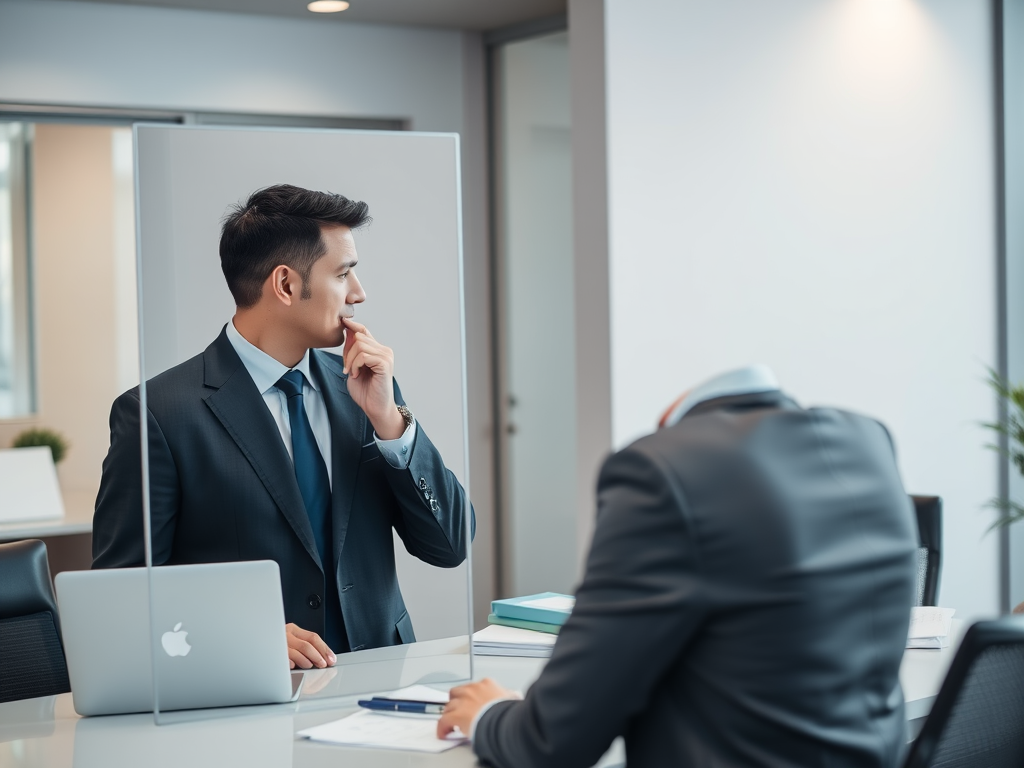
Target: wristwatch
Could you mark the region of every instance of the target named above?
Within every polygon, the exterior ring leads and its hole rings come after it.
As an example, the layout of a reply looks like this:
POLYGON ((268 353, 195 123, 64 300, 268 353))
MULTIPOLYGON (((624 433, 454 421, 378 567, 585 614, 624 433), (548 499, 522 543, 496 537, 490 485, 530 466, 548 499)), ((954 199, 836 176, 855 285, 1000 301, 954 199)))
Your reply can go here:
POLYGON ((415 421, 413 413, 406 405, 398 405, 397 409, 403 418, 407 429, 413 425, 415 421))

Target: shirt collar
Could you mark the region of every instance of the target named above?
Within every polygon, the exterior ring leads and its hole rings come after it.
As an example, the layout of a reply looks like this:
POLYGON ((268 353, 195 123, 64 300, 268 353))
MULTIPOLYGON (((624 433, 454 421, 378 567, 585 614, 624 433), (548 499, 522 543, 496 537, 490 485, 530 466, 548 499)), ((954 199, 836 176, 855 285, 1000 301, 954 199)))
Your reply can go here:
POLYGON ((226 325, 226 336, 262 395, 274 387, 279 379, 290 370, 298 370, 302 372, 306 380, 314 390, 319 391, 318 385, 311 373, 310 366, 310 353, 308 349, 299 363, 290 369, 251 343, 241 335, 235 327, 232 320, 226 325))
POLYGON ((663 422, 663 426, 670 426, 675 424, 687 413, 700 403, 721 397, 771 392, 782 389, 773 371, 767 365, 754 365, 724 373, 706 381, 690 390, 667 415, 663 422))

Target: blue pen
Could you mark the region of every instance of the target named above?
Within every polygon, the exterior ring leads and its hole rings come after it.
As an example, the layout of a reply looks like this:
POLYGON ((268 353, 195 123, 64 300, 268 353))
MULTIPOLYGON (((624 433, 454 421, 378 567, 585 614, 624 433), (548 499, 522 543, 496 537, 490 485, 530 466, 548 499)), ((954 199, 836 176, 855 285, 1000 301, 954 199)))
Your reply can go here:
POLYGON ((445 704, 375 698, 370 700, 361 700, 357 702, 359 706, 370 710, 396 712, 426 714, 442 714, 445 704))

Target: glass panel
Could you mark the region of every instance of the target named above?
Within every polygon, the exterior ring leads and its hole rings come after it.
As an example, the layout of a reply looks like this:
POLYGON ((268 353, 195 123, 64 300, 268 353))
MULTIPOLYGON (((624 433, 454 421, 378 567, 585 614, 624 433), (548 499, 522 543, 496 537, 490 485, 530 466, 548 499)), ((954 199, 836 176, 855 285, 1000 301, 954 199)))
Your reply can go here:
MULTIPOLYGON (((394 351, 397 381, 418 425, 409 469, 397 470, 386 464, 343 377, 326 372, 332 363, 319 352, 311 355, 329 416, 332 452, 331 501, 334 560, 327 573, 337 582, 351 653, 340 654, 335 668, 305 673, 304 698, 320 698, 386 690, 418 683, 449 683, 471 677, 468 504, 434 505, 459 483, 468 492, 457 136, 427 134, 136 126, 142 371, 146 383, 141 413, 147 414, 146 506, 152 520, 151 612, 157 722, 198 716, 167 712, 181 705, 182 657, 172 656, 176 633, 190 632, 189 662, 203 661, 204 621, 248 622, 259 606, 239 591, 211 586, 225 575, 175 576, 175 564, 272 559, 278 562, 286 619, 300 626, 322 608, 322 581, 295 476, 295 467, 262 393, 222 331, 236 310, 218 259, 221 222, 230 208, 256 190, 283 181, 313 190, 331 190, 368 203, 375 223, 354 233, 366 303, 358 305, 357 320, 394 351)), ((244 634, 237 639, 246 651, 256 638, 244 634)))
POLYGON ((29 123, 0 123, 0 418, 22 417, 36 412, 36 404, 32 322, 32 299, 28 201, 29 197, 29 162, 32 128, 29 123))

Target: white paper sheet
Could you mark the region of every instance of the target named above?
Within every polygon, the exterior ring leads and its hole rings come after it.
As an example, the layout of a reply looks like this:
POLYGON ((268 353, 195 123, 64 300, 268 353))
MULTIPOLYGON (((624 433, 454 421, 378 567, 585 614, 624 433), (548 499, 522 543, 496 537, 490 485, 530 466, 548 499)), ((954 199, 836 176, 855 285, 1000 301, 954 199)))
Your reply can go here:
POLYGON ((952 618, 956 609, 928 606, 911 608, 911 619, 908 633, 907 648, 921 649, 937 649, 947 647, 952 618))
POLYGON ((474 646, 480 645, 537 648, 552 648, 558 639, 557 635, 501 625, 490 625, 475 633, 472 638, 474 646))
POLYGON ((550 656, 558 636, 552 634, 499 625, 491 625, 475 633, 472 638, 473 652, 478 655, 501 656, 546 657, 550 656))
POLYGON ((414 701, 425 701, 443 704, 449 702, 449 692, 436 689, 423 685, 414 685, 408 687, 383 694, 386 698, 399 699, 414 701))
POLYGON ((436 731, 439 716, 418 715, 409 718, 365 710, 361 710, 345 718, 301 731, 297 735, 315 741, 352 747, 389 749, 433 753, 440 753, 466 743, 467 739, 460 735, 443 740, 437 738, 436 731))
POLYGON ((554 596, 534 600, 526 601, 519 604, 520 606, 524 607, 571 612, 575 604, 575 597, 554 596))
POLYGON ((0 450, 0 487, 3 491, 3 497, 0 501, 0 522, 58 519, 64 517, 65 512, 59 484, 50 448, 45 446, 0 450))

